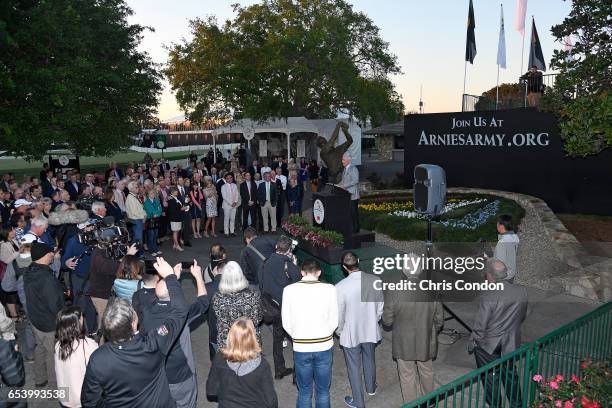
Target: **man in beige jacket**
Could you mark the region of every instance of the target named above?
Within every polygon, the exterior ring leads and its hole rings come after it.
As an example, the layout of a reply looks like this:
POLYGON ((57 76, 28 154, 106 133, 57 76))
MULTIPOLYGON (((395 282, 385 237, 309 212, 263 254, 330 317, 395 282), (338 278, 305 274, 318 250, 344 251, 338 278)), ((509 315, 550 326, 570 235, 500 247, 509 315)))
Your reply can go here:
POLYGON ((144 222, 146 218, 146 214, 142 202, 138 199, 139 185, 137 181, 131 181, 128 185, 129 194, 128 195, 125 202, 127 220, 133 225, 133 237, 132 242, 139 243, 138 255, 142 257, 143 255, 143 245, 144 222))
MULTIPOLYGON (((441 303, 430 296, 428 292, 417 290, 395 290, 393 291, 385 291, 382 319, 384 326, 392 327, 392 356, 397 362, 401 388, 404 403, 408 403, 433 391, 434 385, 433 361, 437 353, 437 335, 443 324, 443 312, 441 303)), ((421 278, 421 268, 413 270, 404 270, 404 276, 400 278, 416 281, 418 286, 418 282, 421 278)))

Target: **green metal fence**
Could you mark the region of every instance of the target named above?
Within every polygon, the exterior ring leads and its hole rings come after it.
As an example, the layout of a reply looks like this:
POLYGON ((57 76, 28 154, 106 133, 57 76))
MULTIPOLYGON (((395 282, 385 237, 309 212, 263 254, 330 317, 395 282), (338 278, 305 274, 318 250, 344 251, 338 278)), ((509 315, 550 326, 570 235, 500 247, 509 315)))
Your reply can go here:
POLYGON ((402 407, 402 408, 425 407, 443 407, 447 408, 466 407, 528 407, 535 398, 537 389, 532 379, 535 374, 540 374, 546 378, 559 373, 567 377, 580 372, 580 362, 588 358, 594 361, 602 361, 612 355, 612 302, 608 302, 591 312, 531 343, 525 344, 510 354, 477 369, 437 389, 431 393, 402 407))

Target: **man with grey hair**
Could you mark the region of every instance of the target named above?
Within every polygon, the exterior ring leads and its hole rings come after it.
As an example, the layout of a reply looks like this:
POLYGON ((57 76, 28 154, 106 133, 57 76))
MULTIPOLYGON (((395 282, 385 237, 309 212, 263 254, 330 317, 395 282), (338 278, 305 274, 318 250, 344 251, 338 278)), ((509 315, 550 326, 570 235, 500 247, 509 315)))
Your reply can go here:
MULTIPOLYGON (((526 316, 527 310, 527 289, 504 280, 508 277, 506 265, 502 261, 495 259, 487 260, 485 275, 486 280, 492 283, 504 282, 504 290, 486 291, 480 294, 478 313, 475 319, 469 345, 467 350, 474 353, 477 366, 481 367, 514 351, 521 343, 521 326, 526 316)), ((521 396, 518 377, 513 366, 505 366, 495 373, 488 371, 486 379, 482 378, 487 403, 490 407, 503 405, 500 399, 500 384, 494 377, 500 378, 504 385, 504 389, 511 406, 522 406, 521 396)))
POLYGON ((99 201, 94 201, 91 207, 91 211, 93 215, 93 217, 96 221, 100 221, 106 217, 107 210, 105 205, 103 202, 99 201))
POLYGON ((359 222, 358 205, 360 196, 359 193, 359 173, 357 168, 351 163, 352 159, 349 153, 345 152, 342 157, 342 164, 344 168, 341 181, 340 186, 349 192, 351 203, 350 207, 353 226, 353 232, 359 232, 360 228, 359 222))
MULTIPOLYGON (((382 317, 383 325, 392 328, 392 357, 396 359, 400 380, 400 386, 404 403, 408 403, 434 390, 433 359, 437 356, 438 334, 444 323, 442 305, 430 292, 418 290, 389 290, 384 292, 384 305, 382 317)), ((423 278, 421 265, 416 262, 418 258, 416 254, 408 254, 413 266, 404 270, 399 279, 407 279, 416 283, 415 287, 419 288, 419 281, 423 278)))
POLYGON ((56 246, 54 241, 47 232, 48 226, 48 219, 42 215, 38 215, 30 221, 30 227, 28 231, 25 235, 33 235, 33 241, 47 244, 52 247, 56 246))
POLYGON ((138 332, 138 316, 128 301, 120 299, 109 304, 103 315, 103 331, 108 341, 93 353, 87 366, 81 393, 81 402, 83 406, 162 407, 176 407, 175 401, 171 397, 166 370, 164 366, 167 356, 185 324, 188 308, 180 285, 172 267, 163 258, 158 257, 153 265, 160 276, 165 281, 169 295, 168 314, 163 323, 147 332, 138 332))

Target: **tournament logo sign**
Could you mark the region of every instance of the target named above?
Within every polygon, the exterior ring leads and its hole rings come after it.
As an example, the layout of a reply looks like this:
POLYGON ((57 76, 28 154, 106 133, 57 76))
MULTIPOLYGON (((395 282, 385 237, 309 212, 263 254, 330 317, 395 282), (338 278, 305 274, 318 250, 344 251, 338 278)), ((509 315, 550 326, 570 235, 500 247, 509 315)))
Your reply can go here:
POLYGON ((316 223, 318 224, 322 224, 324 220, 325 215, 325 211, 324 206, 321 200, 317 198, 314 202, 313 207, 313 217, 316 223))

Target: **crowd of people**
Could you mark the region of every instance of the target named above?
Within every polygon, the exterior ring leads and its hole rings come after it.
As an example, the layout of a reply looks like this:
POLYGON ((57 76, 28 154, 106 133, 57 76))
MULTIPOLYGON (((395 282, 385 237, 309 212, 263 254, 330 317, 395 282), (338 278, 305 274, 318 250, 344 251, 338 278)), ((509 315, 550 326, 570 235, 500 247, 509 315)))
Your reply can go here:
MULTIPOLYGON (((342 347, 351 391, 343 400, 348 407, 365 407, 365 394, 377 394, 375 348, 382 341, 381 325, 392 331, 392 354, 397 363, 403 400, 408 403, 433 389, 433 361, 437 351, 437 336, 443 324, 441 304, 435 299, 415 299, 408 293, 376 291, 372 281, 377 277, 362 270, 357 254, 347 250, 340 259, 347 276, 335 286, 321 281, 321 265, 313 258, 298 264, 290 237, 267 234, 278 230, 285 207, 289 214, 300 214, 304 191, 326 182, 324 171, 316 163, 275 161, 272 166, 255 161, 247 168, 219 168, 195 159, 187 169, 147 158, 144 165, 122 169, 113 163, 104 174, 88 173, 82 181, 75 171, 62 180, 52 171, 45 168, 39 177, 19 185, 6 174, 0 182, 0 217, 0 267, 2 304, 0 311, 0 365, 4 387, 0 387, 0 400, 6 401, 8 387, 21 387, 25 382, 24 361, 33 363, 35 387, 44 387, 51 383, 68 390, 59 403, 68 407, 195 407, 201 396, 200 380, 205 376, 205 398, 225 407, 279 407, 274 381, 290 376, 297 387, 296 407, 330 407, 334 343, 342 347), (217 237, 215 219, 223 213, 223 233, 227 238, 241 229, 245 245, 238 259, 230 260, 221 240, 214 240, 208 253, 210 261, 205 268, 196 261, 172 266, 161 256, 160 242, 172 239, 172 249, 179 252, 200 237, 217 237), (123 221, 133 237, 119 255, 101 239, 92 243, 82 237, 123 221), (205 319, 208 326, 210 363, 209 373, 197 373, 190 333, 205 319), (272 368, 262 355, 263 330, 272 330, 272 368), (195 301, 187 302, 179 280, 192 279, 197 293, 195 301), (284 350, 292 343, 293 368, 286 363, 284 350), (16 324, 22 325, 20 347, 16 347, 16 324), (187 269, 191 278, 182 276, 187 269)), ((489 299, 479 312, 488 314, 474 329, 471 343, 479 366, 517 347, 526 301, 523 291, 516 288, 503 303, 489 299), (510 318, 513 324, 499 325, 496 317, 510 318)), ((486 268, 488 281, 514 279, 517 239, 513 238, 511 218, 499 219, 500 244, 486 268)), ((487 401, 493 401, 498 391, 487 390, 487 401)), ((406 275, 408 279, 419 279, 419 270, 406 275)))

